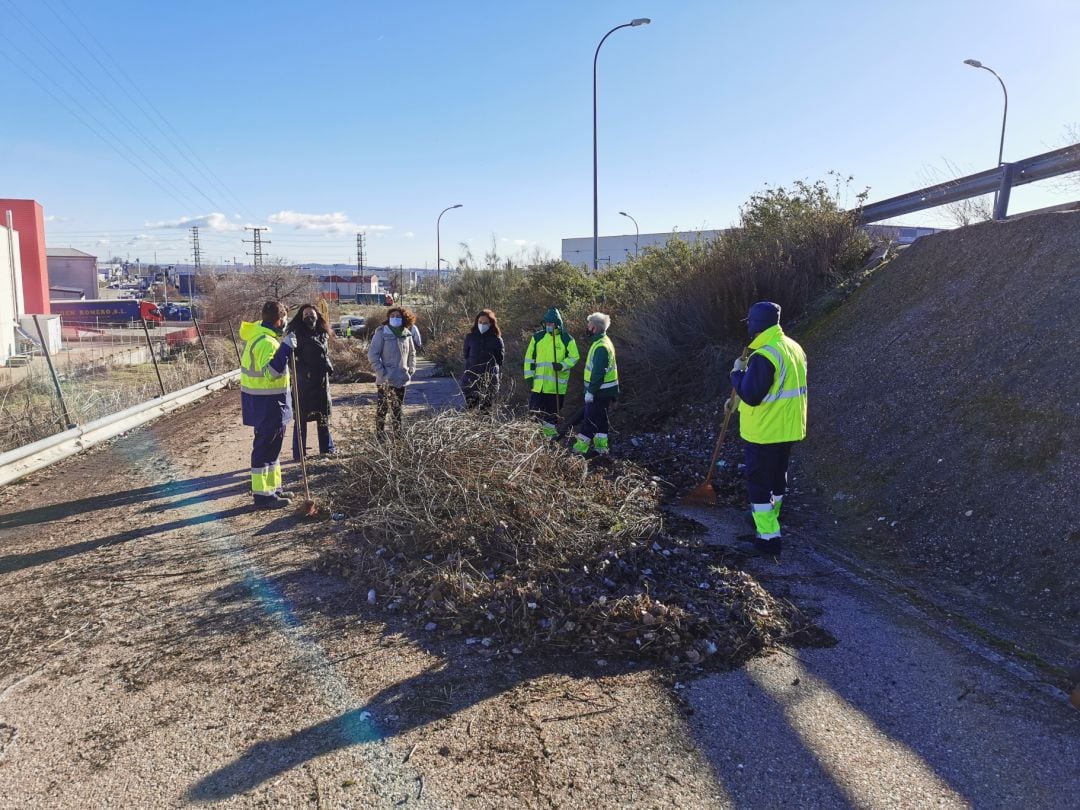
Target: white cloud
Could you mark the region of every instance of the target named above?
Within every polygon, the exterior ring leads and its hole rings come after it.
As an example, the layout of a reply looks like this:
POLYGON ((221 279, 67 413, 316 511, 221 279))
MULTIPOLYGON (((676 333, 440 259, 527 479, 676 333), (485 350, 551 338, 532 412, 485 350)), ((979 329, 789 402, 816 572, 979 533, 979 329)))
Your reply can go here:
POLYGON ((216 212, 200 216, 180 218, 180 219, 145 223, 145 227, 160 229, 188 229, 195 226, 212 231, 240 231, 244 228, 239 222, 231 220, 224 214, 216 212))
POLYGON ((339 233, 369 231, 383 231, 390 230, 393 226, 376 224, 360 224, 352 222, 344 212, 339 212, 320 214, 309 214, 289 210, 285 210, 271 215, 267 218, 269 223, 285 226, 290 226, 297 230, 313 231, 328 233, 339 233))
POLYGON ((411 239, 415 237, 415 233, 411 231, 407 231, 402 235, 407 238, 411 239))

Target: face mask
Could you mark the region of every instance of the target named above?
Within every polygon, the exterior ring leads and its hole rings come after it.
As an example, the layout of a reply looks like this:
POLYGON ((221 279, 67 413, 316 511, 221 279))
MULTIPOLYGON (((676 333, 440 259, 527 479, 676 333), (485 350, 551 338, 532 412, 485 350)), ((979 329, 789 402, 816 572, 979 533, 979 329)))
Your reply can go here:
POLYGON ((317 322, 317 317, 304 317, 304 322, 308 327, 310 329, 314 329, 317 322))
POLYGON ((484 323, 478 324, 478 329, 481 334, 486 333, 489 329, 491 325, 484 323))
POLYGON ((546 332, 551 333, 553 333, 555 329, 555 325, 551 324, 546 324, 545 327, 546 332))
POLYGON ((403 322, 401 317, 390 317, 389 322, 390 326, 396 328, 400 328, 403 322))

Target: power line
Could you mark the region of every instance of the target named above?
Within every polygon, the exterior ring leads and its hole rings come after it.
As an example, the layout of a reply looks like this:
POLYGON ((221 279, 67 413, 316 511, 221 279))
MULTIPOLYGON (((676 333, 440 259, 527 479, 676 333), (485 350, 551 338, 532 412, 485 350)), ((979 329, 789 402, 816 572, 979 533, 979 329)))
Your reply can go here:
POLYGON ((128 118, 88 76, 43 32, 20 10, 9 0, 5 0, 6 4, 16 16, 20 23, 52 54, 56 61, 70 73, 90 93, 94 96, 115 116, 123 122, 128 130, 132 133, 167 167, 191 187, 214 208, 224 209, 173 163, 171 159, 146 137, 141 128, 128 118))
POLYGON ((79 25, 96 46, 97 50, 90 48, 68 24, 66 20, 45 0, 50 10, 71 33, 125 94, 189 164, 213 185, 243 213, 253 220, 258 219, 231 190, 190 147, 179 133, 135 83, 123 68, 110 54, 110 49, 104 46, 65 0, 60 0, 67 12, 79 25), (97 56, 98 51, 102 53, 113 63, 119 73, 160 120, 161 124, 152 115, 148 115, 137 99, 133 97, 115 75, 97 56), (179 143, 172 138, 169 130, 173 130, 179 143))
MULTIPOLYGON (((46 85, 4 50, 0 50, 1 54, 63 108, 71 114, 83 125, 155 185, 185 208, 191 207, 191 201, 181 199, 182 193, 161 176, 155 177, 149 173, 154 169, 147 164, 145 169, 137 163, 117 145, 124 146, 137 158, 147 163, 122 142, 83 105, 53 79, 42 73, 51 81, 95 122, 100 131, 92 125, 46 85), (102 131, 117 142, 110 141, 102 131)), ((0 39, 5 40, 8 44, 25 57, 25 53, 11 42, 8 38, 0 33, 0 39)), ((27 62, 34 64, 28 57, 27 62)))

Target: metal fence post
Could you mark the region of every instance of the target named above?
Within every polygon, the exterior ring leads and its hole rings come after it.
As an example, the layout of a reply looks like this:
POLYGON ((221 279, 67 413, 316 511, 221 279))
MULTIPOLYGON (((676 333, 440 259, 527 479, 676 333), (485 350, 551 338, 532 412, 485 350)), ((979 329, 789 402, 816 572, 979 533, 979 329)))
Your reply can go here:
POLYGON ((161 375, 160 370, 145 318, 142 318, 142 324, 147 344, 155 370, 162 396, 166 395, 166 390, 161 375))
POLYGON ((1010 163, 1002 163, 1002 172, 1001 183, 996 195, 993 216, 994 220, 1004 220, 1007 216, 1008 206, 1015 173, 1014 164, 1010 163))
POLYGON ((34 314, 33 318, 37 332, 41 341, 42 350, 44 355, 53 381, 63 417, 63 422, 65 429, 70 429, 76 427, 75 423, 71 420, 63 395, 58 376, 55 370, 45 337, 41 328, 38 315, 34 314))
POLYGON ((193 314, 192 316, 192 320, 196 329, 210 375, 214 376, 214 371, 201 328, 197 319, 193 314))
POLYGON ((231 321, 226 321, 227 325, 228 325, 230 337, 237 357, 238 366, 242 365, 241 353, 236 338, 231 321))

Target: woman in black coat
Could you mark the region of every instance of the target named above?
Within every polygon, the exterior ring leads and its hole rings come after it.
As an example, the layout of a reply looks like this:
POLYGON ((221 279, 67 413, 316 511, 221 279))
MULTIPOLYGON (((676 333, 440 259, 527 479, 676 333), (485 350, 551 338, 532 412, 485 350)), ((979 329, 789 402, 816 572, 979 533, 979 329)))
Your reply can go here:
POLYGON ((329 431, 329 421, 331 409, 331 399, 329 387, 329 376, 333 371, 328 345, 330 330, 326 320, 312 304, 303 304, 286 329, 296 334, 298 341, 295 351, 297 378, 293 384, 297 386, 300 411, 296 416, 293 440, 293 459, 298 462, 300 455, 300 441, 307 449, 307 421, 316 421, 320 453, 333 455, 335 447, 329 431))
POLYGON ((489 410, 498 392, 500 370, 504 360, 504 345, 495 314, 490 310, 484 309, 475 317, 473 327, 464 339, 464 361, 465 369, 462 380, 462 387, 468 409, 477 408, 483 411, 489 410))

